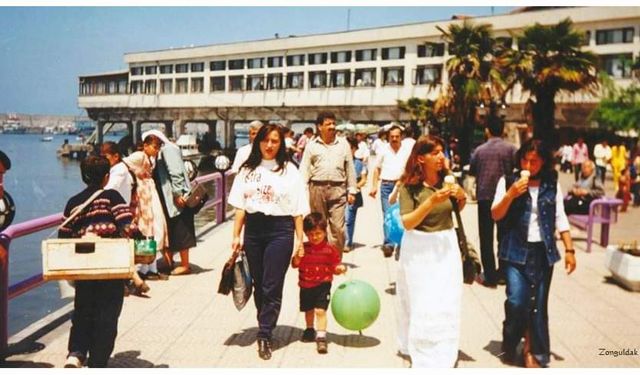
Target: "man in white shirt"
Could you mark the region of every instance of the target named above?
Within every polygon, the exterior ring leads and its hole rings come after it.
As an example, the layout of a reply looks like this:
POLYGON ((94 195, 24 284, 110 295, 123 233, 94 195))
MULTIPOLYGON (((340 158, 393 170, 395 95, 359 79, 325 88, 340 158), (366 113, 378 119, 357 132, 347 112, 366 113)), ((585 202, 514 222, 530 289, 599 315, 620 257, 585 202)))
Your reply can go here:
MULTIPOLYGON (((411 150, 409 147, 403 147, 401 141, 403 129, 400 125, 394 125, 388 130, 389 147, 383 148, 377 158, 373 172, 373 176, 372 183, 369 195, 375 199, 378 189, 378 183, 381 179, 380 186, 380 196, 383 214, 383 218, 390 206, 389 200, 389 196, 393 190, 396 183, 402 175, 411 150)), ((393 244, 388 238, 388 233, 384 230, 384 242, 382 248, 385 257, 389 257, 393 254, 394 248, 393 244)), ((383 224, 383 230, 385 229, 383 224)))
POLYGON ((241 166, 248 158, 251 152, 252 146, 253 141, 257 134, 260 127, 264 125, 261 121, 255 120, 249 124, 248 135, 249 139, 249 143, 239 148, 236 153, 231 169, 233 172, 237 174, 241 166))
POLYGON ((358 143, 358 147, 355 153, 354 157, 362 161, 365 166, 367 165, 370 154, 368 145, 366 141, 367 135, 363 131, 359 131, 355 133, 355 138, 358 143))
POLYGON ((612 156, 612 151, 606 139, 603 139, 601 142, 595 145, 593 153, 595 161, 596 169, 596 177, 601 179, 603 185, 605 181, 606 169, 607 164, 609 164, 612 156))

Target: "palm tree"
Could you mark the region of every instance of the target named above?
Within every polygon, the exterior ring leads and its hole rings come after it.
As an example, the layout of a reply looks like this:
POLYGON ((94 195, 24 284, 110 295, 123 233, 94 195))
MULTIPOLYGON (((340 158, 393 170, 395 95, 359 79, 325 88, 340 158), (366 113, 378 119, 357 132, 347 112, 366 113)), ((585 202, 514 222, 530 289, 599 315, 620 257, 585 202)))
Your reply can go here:
POLYGON ((501 94, 503 83, 499 70, 495 68, 494 59, 494 53, 496 44, 492 34, 492 27, 488 24, 474 24, 465 20, 462 24, 450 24, 447 30, 438 27, 449 47, 450 58, 445 62, 449 77, 449 83, 438 100, 436 107, 444 110, 458 137, 461 161, 463 165, 468 163, 476 124, 476 109, 479 104, 486 101, 490 102, 496 94, 501 94))
POLYGON ((407 112, 410 118, 410 124, 415 135, 420 134, 418 131, 418 122, 422 122, 423 126, 426 124, 432 112, 433 102, 429 100, 425 99, 421 99, 416 97, 412 97, 406 100, 408 101, 397 100, 397 106, 400 111, 407 112))
POLYGON ((518 50, 507 50, 498 60, 498 64, 503 70, 507 83, 508 90, 512 90, 516 84, 520 84, 523 91, 528 92, 532 100, 532 113, 534 129, 534 137, 557 140, 554 124, 555 98, 557 94, 563 92, 572 93, 582 90, 587 90, 593 94, 598 87, 597 66, 597 58, 595 54, 580 49, 584 37, 582 32, 574 30, 572 19, 568 18, 555 25, 545 26, 537 23, 524 29, 523 33, 518 36, 518 50))

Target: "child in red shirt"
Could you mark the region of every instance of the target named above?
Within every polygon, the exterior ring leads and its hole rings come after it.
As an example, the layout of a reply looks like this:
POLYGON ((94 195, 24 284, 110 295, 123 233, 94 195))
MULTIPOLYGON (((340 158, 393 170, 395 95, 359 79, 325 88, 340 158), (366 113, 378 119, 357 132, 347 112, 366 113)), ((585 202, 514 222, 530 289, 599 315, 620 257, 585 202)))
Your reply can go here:
POLYGON ((346 265, 340 264, 341 258, 340 251, 326 241, 327 220, 319 213, 314 212, 306 216, 303 221, 303 229, 309 241, 304 243, 304 247, 297 251, 292 260, 292 268, 299 268, 300 306, 300 311, 305 312, 306 328, 302 336, 302 342, 311 342, 316 341, 318 353, 323 354, 327 353, 328 349, 326 338, 326 330, 327 324, 326 311, 329 305, 331 285, 334 274, 342 274, 346 272, 346 265), (314 318, 317 319, 317 335, 314 327, 314 318))

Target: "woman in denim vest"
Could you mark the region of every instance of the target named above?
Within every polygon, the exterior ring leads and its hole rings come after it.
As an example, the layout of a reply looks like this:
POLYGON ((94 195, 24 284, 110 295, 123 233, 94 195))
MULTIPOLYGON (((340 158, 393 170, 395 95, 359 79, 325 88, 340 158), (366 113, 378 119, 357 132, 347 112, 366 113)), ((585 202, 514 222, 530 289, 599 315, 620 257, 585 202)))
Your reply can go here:
POLYGON ((549 292, 554 263, 561 260, 554 235, 555 231, 559 230, 565 249, 565 269, 569 274, 576 269, 575 253, 569 231, 569 224, 564 210, 562 193, 556 172, 553 167, 553 158, 550 149, 539 140, 533 139, 524 143, 516 155, 520 168, 510 175, 503 176, 498 183, 492 207, 492 217, 502 225, 505 235, 500 245, 498 257, 505 262, 506 291, 505 318, 503 324, 502 361, 513 362, 519 342, 524 337, 523 357, 525 367, 546 367, 549 362, 550 347, 547 309, 549 292))

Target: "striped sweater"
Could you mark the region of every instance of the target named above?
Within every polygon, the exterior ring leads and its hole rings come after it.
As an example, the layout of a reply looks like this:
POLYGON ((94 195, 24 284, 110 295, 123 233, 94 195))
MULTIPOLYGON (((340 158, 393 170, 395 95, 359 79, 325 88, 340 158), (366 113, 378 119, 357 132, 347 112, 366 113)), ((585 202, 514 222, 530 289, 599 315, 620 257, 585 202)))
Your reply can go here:
POLYGON ((326 282, 331 282, 336 268, 340 263, 340 252, 332 245, 325 241, 317 245, 313 245, 308 242, 304 242, 304 250, 305 254, 300 261, 299 266, 299 286, 302 288, 311 288, 326 282))
MULTIPOLYGON (((134 237, 138 232, 137 228, 132 222, 133 216, 129 208, 122 197, 117 191, 109 189, 102 192, 78 215, 69 222, 60 228, 58 234, 58 238, 79 238, 88 233, 92 233, 100 237, 107 238, 111 238, 134 237)), ((76 207, 82 204, 98 190, 95 186, 91 186, 69 199, 64 211, 64 218, 66 220, 71 215, 71 211, 76 207)))

